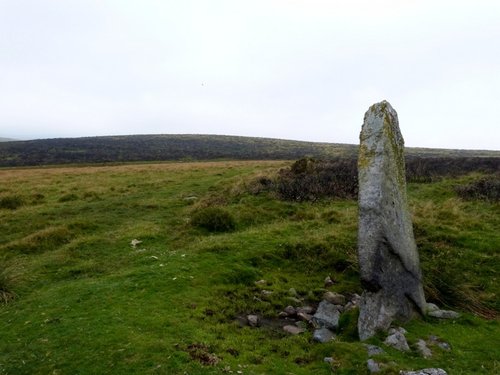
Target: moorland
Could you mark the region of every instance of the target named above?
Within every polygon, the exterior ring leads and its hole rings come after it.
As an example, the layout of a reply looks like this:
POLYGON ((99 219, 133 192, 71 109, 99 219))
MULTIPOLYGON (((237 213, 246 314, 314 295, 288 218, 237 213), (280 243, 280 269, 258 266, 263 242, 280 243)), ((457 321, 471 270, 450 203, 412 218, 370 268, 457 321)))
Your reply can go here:
MULTIPOLYGON (((221 374, 366 374, 367 352, 356 333, 356 309, 342 316, 336 340, 325 344, 313 343, 311 327, 301 335, 290 335, 283 331, 279 313, 289 304, 318 305, 326 289, 347 295, 361 292, 356 257, 357 211, 354 159, 340 161, 331 156, 332 162, 273 160, 174 161, 108 165, 79 165, 36 168, 0 168, 0 374, 221 374), (243 322, 246 315, 255 313, 263 319, 260 327, 251 327, 243 322), (329 275, 336 283, 325 289, 324 280, 329 275), (324 363, 324 357, 332 357, 334 362, 324 363)), ((500 372, 498 276, 500 251, 499 154, 457 153, 448 159, 436 158, 426 162, 408 160, 408 193, 428 301, 462 313, 459 319, 441 320, 425 316, 404 325, 410 345, 414 347, 418 339, 435 335, 449 343, 452 350, 433 348, 433 358, 423 358, 414 352, 402 353, 383 345, 382 335, 368 341, 385 349, 376 359, 386 365, 381 373, 396 374, 402 369, 440 367, 452 374, 494 374, 500 372)))

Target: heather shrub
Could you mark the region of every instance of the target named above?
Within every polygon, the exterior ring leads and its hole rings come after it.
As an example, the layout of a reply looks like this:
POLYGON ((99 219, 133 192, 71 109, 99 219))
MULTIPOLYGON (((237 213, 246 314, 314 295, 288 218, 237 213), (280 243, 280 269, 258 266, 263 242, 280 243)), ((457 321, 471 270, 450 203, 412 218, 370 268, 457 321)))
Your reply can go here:
POLYGON ((497 174, 484 177, 466 185, 460 185, 455 188, 456 193, 463 199, 478 199, 494 201, 500 201, 500 174, 497 174))

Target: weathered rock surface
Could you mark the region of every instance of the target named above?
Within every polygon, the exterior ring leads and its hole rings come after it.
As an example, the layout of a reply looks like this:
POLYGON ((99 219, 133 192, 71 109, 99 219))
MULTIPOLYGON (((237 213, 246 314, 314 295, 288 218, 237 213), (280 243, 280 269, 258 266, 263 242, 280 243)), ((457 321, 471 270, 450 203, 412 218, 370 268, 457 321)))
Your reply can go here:
POLYGON ((324 327, 326 328, 335 330, 338 326, 339 316, 340 318, 340 313, 337 307, 329 302, 323 300, 319 305, 316 312, 311 320, 313 324, 316 328, 320 328, 324 327))
POLYGON ((330 341, 335 337, 333 333, 328 329, 323 327, 323 328, 316 329, 313 334, 313 340, 320 343, 325 343, 330 341))
POLYGON ((364 340, 372 336, 379 330, 387 330, 393 320, 407 321, 417 313, 424 314, 426 306, 422 285, 422 279, 418 254, 414 238, 411 218, 407 203, 403 138, 399 129, 397 114, 388 102, 384 101, 370 107, 365 116, 360 138, 360 149, 358 163, 359 185, 359 213, 358 252, 361 280, 365 290, 361 298, 358 326, 360 339, 364 340))
POLYGON ((426 369, 419 370, 413 371, 400 371, 400 375, 447 375, 447 373, 445 370, 438 368, 428 368, 426 369))

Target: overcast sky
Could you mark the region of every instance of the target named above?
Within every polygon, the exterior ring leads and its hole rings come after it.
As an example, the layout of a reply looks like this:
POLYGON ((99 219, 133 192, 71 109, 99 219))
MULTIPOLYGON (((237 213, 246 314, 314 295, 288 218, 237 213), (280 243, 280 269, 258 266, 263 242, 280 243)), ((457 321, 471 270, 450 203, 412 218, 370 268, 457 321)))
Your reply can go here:
POLYGON ((500 150, 500 1, 496 0, 414 0, 403 1, 351 0, 0 0, 0 136, 23 139, 128 134, 224 134, 357 144, 364 113, 372 103, 387 99, 399 114, 400 126, 407 146, 500 150))

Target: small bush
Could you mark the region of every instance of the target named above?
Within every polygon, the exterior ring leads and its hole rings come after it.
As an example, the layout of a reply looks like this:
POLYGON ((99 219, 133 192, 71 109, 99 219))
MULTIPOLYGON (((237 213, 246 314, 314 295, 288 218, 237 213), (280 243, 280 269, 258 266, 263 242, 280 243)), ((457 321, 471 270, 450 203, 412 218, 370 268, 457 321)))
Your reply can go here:
POLYGON ((18 208, 24 204, 24 202, 22 198, 16 195, 11 195, 9 196, 5 196, 1 198, 0 199, 0 208, 14 210, 18 208))
POLYGON ((455 189, 456 193, 463 199, 477 199, 488 200, 496 202, 500 201, 500 173, 495 175, 487 176, 480 179, 471 183, 466 185, 458 186, 455 189))
POLYGON ((207 207, 199 210, 194 213, 191 219, 191 224, 196 227, 205 229, 211 232, 228 232, 234 230, 236 226, 235 220, 231 214, 227 211, 221 208, 217 207, 207 207))

